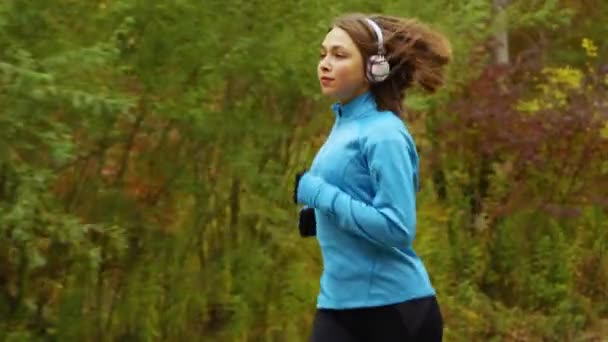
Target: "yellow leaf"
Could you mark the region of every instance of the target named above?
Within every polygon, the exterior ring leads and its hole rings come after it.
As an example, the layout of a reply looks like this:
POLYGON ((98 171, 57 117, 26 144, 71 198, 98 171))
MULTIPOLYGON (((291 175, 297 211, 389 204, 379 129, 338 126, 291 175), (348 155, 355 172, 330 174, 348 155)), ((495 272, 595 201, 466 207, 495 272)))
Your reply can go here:
POLYGON ((567 67, 549 68, 545 68, 543 72, 548 78, 549 83, 553 85, 562 85, 566 89, 575 89, 580 87, 580 84, 583 77, 581 70, 566 66, 567 67))
POLYGON ((591 58, 596 57, 597 57, 598 53, 598 49, 594 42, 590 39, 586 38, 583 38, 582 42, 582 46, 584 49, 587 56, 591 58))
POLYGON ((533 113, 538 111, 542 108, 541 105, 540 101, 537 99, 531 99, 533 100, 525 101, 519 101, 516 107, 517 110, 521 112, 533 113))

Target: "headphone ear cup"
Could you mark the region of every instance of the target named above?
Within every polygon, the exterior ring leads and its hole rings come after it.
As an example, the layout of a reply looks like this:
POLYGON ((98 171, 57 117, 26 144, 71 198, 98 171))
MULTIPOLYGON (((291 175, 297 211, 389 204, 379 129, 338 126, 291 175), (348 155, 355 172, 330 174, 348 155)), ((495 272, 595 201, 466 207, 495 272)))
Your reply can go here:
POLYGON ((376 83, 384 81, 389 76, 390 72, 390 66, 387 60, 382 56, 378 55, 374 55, 369 58, 367 65, 367 77, 370 82, 376 83))

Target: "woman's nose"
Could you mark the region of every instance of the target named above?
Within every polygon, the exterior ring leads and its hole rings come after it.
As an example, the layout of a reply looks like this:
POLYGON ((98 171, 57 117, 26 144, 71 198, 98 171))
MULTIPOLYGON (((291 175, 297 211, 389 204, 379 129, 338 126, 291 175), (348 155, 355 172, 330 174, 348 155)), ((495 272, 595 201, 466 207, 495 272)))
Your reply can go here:
POLYGON ((329 62, 327 57, 325 57, 320 60, 319 65, 320 70, 327 72, 331 70, 331 66, 329 62))

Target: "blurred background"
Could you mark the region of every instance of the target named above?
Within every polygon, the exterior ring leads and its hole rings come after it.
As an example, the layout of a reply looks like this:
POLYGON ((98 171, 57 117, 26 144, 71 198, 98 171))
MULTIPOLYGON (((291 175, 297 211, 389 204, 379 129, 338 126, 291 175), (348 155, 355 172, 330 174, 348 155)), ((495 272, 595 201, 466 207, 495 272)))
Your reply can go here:
POLYGON ((384 0, 288 1, 268 0, 2 0, 0 8, 0 341, 305 341, 310 331, 322 265, 316 240, 298 237, 297 208, 291 201, 293 174, 309 164, 332 126, 331 100, 321 98, 316 73, 320 44, 333 17, 348 11, 377 12, 421 19, 448 36, 455 52, 447 86, 433 97, 413 89, 407 96, 407 122, 420 150, 422 190, 418 199, 419 220, 415 248, 429 269, 445 317, 445 341, 608 341, 608 0, 384 0))

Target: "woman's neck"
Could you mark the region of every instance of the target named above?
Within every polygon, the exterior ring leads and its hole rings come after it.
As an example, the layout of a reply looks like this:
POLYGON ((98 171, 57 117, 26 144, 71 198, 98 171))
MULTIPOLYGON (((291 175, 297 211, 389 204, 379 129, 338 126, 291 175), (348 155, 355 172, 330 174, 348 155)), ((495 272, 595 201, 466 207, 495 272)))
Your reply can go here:
POLYGON ((343 105, 345 105, 352 101, 352 100, 369 91, 369 84, 368 86, 367 84, 356 90, 349 96, 345 98, 341 99, 339 99, 339 102, 343 105))

